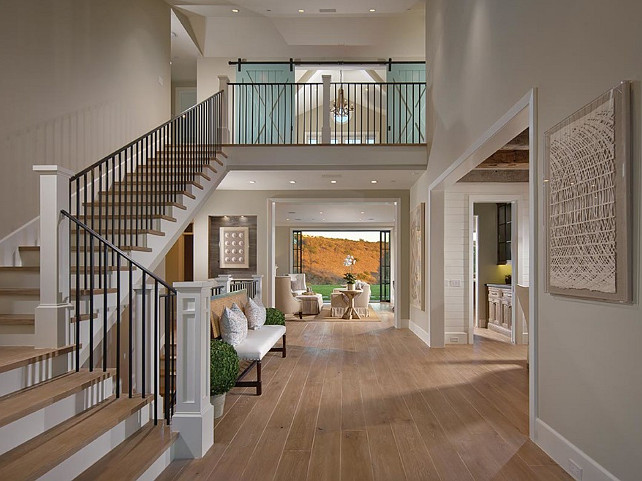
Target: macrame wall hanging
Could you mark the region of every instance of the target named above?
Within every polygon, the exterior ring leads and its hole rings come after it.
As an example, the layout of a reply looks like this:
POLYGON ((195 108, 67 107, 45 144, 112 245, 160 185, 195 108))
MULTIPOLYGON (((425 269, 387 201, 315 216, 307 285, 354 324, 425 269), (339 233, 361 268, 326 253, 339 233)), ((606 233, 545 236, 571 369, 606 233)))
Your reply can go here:
POLYGON ((623 81, 619 86, 607 92, 545 133, 545 173, 547 236, 547 291, 555 294, 619 302, 631 302, 629 218, 630 148, 630 84, 623 81))

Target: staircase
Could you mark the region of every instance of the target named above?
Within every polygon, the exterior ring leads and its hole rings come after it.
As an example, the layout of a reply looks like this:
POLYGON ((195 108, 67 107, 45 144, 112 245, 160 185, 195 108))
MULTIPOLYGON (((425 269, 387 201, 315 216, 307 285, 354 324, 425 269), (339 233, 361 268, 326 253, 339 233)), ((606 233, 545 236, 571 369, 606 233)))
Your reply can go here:
POLYGON ((16 257, 18 265, 0 267, 0 479, 155 479, 172 460, 173 446, 178 434, 169 430, 175 399, 175 312, 176 292, 153 271, 227 172, 217 130, 221 113, 219 93, 70 178, 69 206, 61 214, 68 222, 69 265, 59 266, 69 277, 67 327, 69 334, 68 344, 39 350, 33 347, 37 319, 33 312, 40 303, 40 259, 38 246, 20 246, 16 257))

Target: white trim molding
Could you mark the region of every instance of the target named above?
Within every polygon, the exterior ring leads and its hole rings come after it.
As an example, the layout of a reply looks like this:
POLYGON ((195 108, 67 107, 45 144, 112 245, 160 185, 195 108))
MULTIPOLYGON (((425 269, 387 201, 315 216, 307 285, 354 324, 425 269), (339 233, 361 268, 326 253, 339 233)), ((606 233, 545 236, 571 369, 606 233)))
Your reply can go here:
POLYGON ((428 332, 412 321, 408 320, 409 330, 414 333, 420 340, 430 347, 430 337, 428 332))
MULTIPOLYGON (((581 481, 619 481, 618 478, 609 472, 580 449, 539 418, 537 418, 535 425, 535 438, 536 444, 542 449, 565 470, 571 474, 571 461, 582 470, 581 481)), ((580 479, 575 476, 574 479, 580 479)))

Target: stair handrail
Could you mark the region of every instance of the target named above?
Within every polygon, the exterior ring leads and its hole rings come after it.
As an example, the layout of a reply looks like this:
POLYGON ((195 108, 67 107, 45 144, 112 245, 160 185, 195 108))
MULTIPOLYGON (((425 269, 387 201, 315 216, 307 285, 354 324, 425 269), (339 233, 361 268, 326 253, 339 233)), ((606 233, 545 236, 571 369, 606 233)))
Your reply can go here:
POLYGON ((71 177, 70 182, 75 180, 84 174, 90 171, 101 164, 105 163, 108 159, 134 145, 138 142, 144 139, 160 129, 170 124, 177 119, 185 116, 198 107, 225 93, 221 90, 199 103, 173 116, 172 118, 130 142, 124 146, 101 159, 80 171, 71 177))
POLYGON ((191 195, 191 188, 200 186, 195 178, 216 156, 222 146, 222 124, 224 100, 224 91, 219 91, 205 100, 179 114, 74 175, 70 178, 69 201, 69 212, 115 245, 141 248, 140 234, 156 232, 154 220, 166 218, 169 208, 185 208, 178 201, 183 194, 191 195), (107 215, 106 207, 112 205, 111 216, 107 215))
MULTIPOLYGON (((153 372, 154 424, 158 423, 159 366, 161 331, 159 315, 160 309, 160 298, 165 297, 165 316, 163 328, 164 334, 165 362, 163 408, 166 423, 170 423, 176 396, 176 386, 171 374, 175 370, 174 349, 174 333, 176 325, 175 306, 177 291, 172 286, 121 250, 80 220, 63 209, 60 213, 76 225, 76 242, 80 242, 80 229, 90 236, 90 249, 94 253, 94 239, 104 246, 104 251, 98 250, 100 256, 104 256, 104 263, 98 273, 99 278, 104 277, 102 321, 103 325, 102 356, 102 370, 108 371, 108 345, 105 334, 108 330, 108 319, 107 284, 109 251, 116 256, 116 322, 116 353, 115 357, 116 381, 116 398, 121 396, 121 313, 128 307, 129 333, 128 358, 129 362, 128 377, 129 398, 133 397, 133 351, 134 334, 132 299, 134 295, 134 288, 132 268, 135 267, 141 270, 141 295, 142 319, 140 325, 141 333, 141 379, 136 379, 142 397, 146 398, 146 335, 145 326, 147 322, 146 313, 146 295, 147 277, 154 280, 153 307, 154 305, 153 334, 153 344, 149 354, 153 359, 153 372), (128 279, 129 303, 127 307, 121 307, 121 258, 128 264, 128 279), (159 293, 159 285, 168 290, 166 294, 159 293)), ((77 243, 76 250, 76 264, 75 327, 75 361, 76 371, 80 370, 81 333, 80 268, 80 250, 77 243)), ((89 267, 91 283, 88 290, 89 306, 89 352, 88 367, 90 371, 94 371, 94 327, 93 322, 94 302, 95 288, 93 280, 94 260, 91 254, 89 266, 85 265, 85 271, 89 267)))

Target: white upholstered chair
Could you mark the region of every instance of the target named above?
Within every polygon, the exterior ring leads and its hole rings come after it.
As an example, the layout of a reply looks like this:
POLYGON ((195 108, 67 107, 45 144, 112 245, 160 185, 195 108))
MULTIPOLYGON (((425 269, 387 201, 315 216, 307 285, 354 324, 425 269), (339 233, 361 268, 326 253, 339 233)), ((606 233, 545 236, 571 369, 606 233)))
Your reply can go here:
POLYGON ((298 314, 301 319, 302 315, 302 304, 300 300, 293 296, 291 288, 291 280, 290 276, 275 276, 275 308, 286 314, 298 314))

